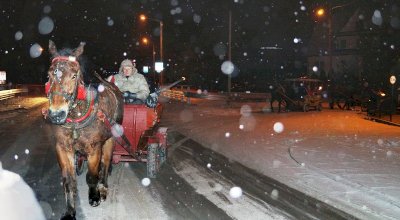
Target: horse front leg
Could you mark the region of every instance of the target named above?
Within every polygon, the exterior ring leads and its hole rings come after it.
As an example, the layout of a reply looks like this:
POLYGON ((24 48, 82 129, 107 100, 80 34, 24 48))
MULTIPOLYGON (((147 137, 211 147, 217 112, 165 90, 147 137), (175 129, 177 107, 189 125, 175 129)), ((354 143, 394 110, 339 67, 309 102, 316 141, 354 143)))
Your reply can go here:
POLYGON ((107 197, 108 189, 108 183, 107 181, 111 164, 112 157, 114 144, 114 138, 110 138, 104 143, 103 148, 100 170, 100 177, 99 184, 98 188, 100 192, 101 201, 105 201, 107 197))
POLYGON ((273 99, 271 99, 270 104, 271 112, 274 112, 273 103, 273 99))
POLYGON ((61 219, 65 220, 68 219, 75 219, 76 212, 75 205, 75 201, 77 190, 77 185, 75 172, 74 165, 74 151, 72 146, 68 147, 61 144, 62 143, 56 143, 56 149, 58 162, 62 172, 62 180, 63 184, 66 203, 67 207, 67 211, 61 219))
POLYGON ((89 188, 89 204, 94 207, 98 206, 100 203, 100 193, 98 189, 99 176, 100 164, 101 154, 102 154, 100 146, 86 146, 86 149, 92 149, 92 150, 88 155, 87 159, 88 163, 88 171, 86 175, 86 181, 89 188))
POLYGON ((281 113, 281 108, 282 100, 279 100, 278 103, 278 113, 281 113))

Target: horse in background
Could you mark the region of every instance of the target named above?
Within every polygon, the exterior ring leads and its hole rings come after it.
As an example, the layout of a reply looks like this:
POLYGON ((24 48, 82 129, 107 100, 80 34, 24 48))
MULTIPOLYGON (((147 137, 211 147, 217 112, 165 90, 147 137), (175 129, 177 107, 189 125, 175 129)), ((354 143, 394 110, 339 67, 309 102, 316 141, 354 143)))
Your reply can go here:
POLYGON ((121 124, 123 115, 123 100, 122 95, 116 86, 104 80, 99 76, 97 76, 101 83, 97 90, 90 85, 85 85, 83 79, 83 68, 78 60, 83 52, 85 43, 81 43, 75 50, 67 49, 57 51, 56 45, 51 41, 49 41, 49 51, 52 56, 51 64, 48 71, 48 81, 45 86, 47 95, 49 100, 49 109, 43 112, 45 117, 53 124, 52 128, 54 132, 56 140, 56 150, 58 162, 62 173, 62 178, 67 208, 66 212, 61 219, 75 219, 76 211, 76 199, 77 187, 75 158, 77 154, 86 156, 88 170, 86 176, 86 181, 89 188, 89 204, 94 207, 99 205, 101 201, 105 200, 107 196, 108 186, 107 180, 111 163, 114 144, 114 140, 111 129, 115 125, 121 124))
POLYGON ((285 92, 286 92, 284 87, 278 83, 268 86, 271 94, 270 104, 271 108, 271 112, 275 112, 274 111, 273 103, 276 102, 278 103, 278 108, 277 112, 279 113, 281 112, 281 108, 284 107, 286 108, 285 92))

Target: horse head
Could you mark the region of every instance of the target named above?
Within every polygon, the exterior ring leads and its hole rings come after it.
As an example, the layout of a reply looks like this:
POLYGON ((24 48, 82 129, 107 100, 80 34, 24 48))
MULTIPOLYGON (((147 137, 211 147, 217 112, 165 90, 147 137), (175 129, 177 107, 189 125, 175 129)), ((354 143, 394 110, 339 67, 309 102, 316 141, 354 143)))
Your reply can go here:
POLYGON ((79 46, 76 49, 72 50, 65 49, 59 53, 57 50, 56 45, 50 39, 49 44, 49 51, 52 56, 51 64, 48 71, 48 81, 45 86, 49 102, 48 116, 51 122, 55 124, 63 124, 65 123, 69 112, 75 104, 76 100, 84 96, 84 83, 80 64, 78 61, 79 56, 83 53, 85 43, 81 42, 79 46))

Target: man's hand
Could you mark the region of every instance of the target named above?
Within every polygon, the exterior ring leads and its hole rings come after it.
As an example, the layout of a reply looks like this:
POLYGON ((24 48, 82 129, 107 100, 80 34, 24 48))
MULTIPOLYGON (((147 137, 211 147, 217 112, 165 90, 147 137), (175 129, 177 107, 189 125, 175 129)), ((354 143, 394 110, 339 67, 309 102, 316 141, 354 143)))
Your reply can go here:
POLYGON ((129 98, 134 99, 132 98, 137 98, 137 94, 136 93, 132 93, 127 91, 123 93, 123 97, 125 98, 129 98))

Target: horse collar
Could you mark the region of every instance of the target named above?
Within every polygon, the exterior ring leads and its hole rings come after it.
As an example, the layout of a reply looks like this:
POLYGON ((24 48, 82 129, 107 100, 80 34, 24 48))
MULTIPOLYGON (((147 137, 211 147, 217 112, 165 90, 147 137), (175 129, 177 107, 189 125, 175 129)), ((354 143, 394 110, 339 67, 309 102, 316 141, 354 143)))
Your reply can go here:
MULTIPOLYGON (((70 128, 74 129, 79 129, 83 128, 87 126, 96 118, 96 114, 98 105, 98 97, 97 93, 94 89, 89 86, 86 90, 87 95, 86 96, 86 102, 87 106, 84 113, 83 113, 81 117, 77 118, 67 118, 66 120, 66 124, 62 125, 63 127, 70 128)), ((75 102, 73 108, 77 106, 75 102)))

